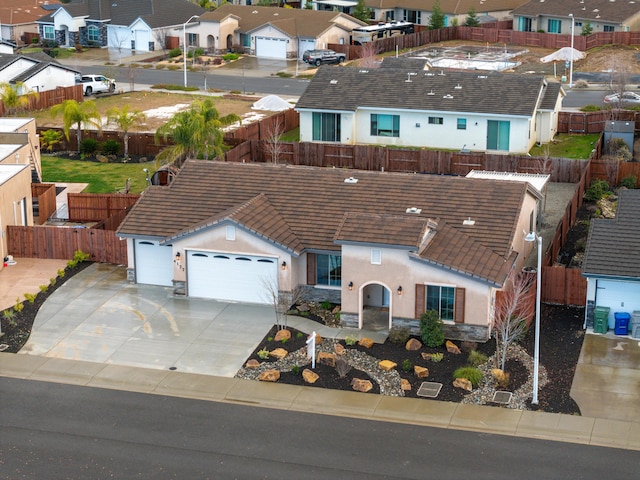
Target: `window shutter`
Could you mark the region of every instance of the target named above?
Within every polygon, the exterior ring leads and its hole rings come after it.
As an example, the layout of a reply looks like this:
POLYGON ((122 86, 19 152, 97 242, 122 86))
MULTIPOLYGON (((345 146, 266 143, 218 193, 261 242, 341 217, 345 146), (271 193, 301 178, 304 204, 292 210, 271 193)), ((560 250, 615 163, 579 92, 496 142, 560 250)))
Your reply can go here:
POLYGON ((316 285, 316 255, 313 253, 307 253, 307 285, 316 285))
POLYGON ((454 319, 455 323, 464 323, 464 317, 465 295, 465 288, 456 288, 455 295, 455 304, 454 319))
POLYGON ((426 310, 426 286, 423 284, 416 284, 415 301, 415 318, 419 319, 426 310))

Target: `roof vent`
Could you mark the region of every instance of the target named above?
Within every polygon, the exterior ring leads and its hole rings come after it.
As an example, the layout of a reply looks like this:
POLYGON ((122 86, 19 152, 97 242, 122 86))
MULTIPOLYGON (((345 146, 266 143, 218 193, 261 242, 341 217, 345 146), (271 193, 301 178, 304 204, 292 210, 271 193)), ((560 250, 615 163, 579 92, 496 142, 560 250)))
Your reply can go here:
POLYGON ((430 230, 436 230, 438 225, 438 222, 431 219, 428 219, 427 222, 427 228, 430 230))
POLYGON ((442 97, 445 99, 452 99, 453 97, 452 95, 448 94, 447 94, 442 97))
POLYGON ((358 179, 354 177, 349 177, 344 180, 344 183, 350 184, 354 184, 358 182, 358 179))
POLYGON ((360 69, 359 72, 360 73, 369 73, 369 70, 364 69, 360 69))
POLYGON ((476 78, 481 79, 485 79, 489 77, 486 75, 478 75, 478 77, 476 78))
POLYGON ((333 79, 328 82, 332 85, 334 85, 338 83, 338 80, 334 79, 333 79))
POLYGON ((459 84, 458 84, 453 88, 458 89, 462 89, 462 86, 459 84))
POLYGON ((406 209, 406 213, 415 214, 420 214, 422 210, 416 207, 410 207, 406 209))
POLYGON ((463 225, 466 226, 471 226, 475 224, 475 220, 472 220, 471 217, 469 217, 463 221, 463 225))
POLYGON ((435 94, 432 89, 431 91, 426 94, 429 95, 435 95, 435 94))
POLYGON ((438 75, 441 76, 445 76, 445 74, 443 70, 442 69, 438 75))
POLYGON ((426 71, 425 76, 434 76, 436 75, 432 72, 427 72, 426 71))
POLYGON ((258 12, 259 11, 256 10, 252 11, 252 14, 257 14, 258 12))

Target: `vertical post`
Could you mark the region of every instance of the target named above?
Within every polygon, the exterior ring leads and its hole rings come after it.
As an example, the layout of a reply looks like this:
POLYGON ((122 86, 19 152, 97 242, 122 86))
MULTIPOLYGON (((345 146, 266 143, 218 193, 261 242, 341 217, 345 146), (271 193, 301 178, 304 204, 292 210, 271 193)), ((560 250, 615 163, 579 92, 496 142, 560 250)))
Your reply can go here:
POLYGON ((542 236, 537 236, 537 246, 538 250, 537 254, 537 275, 536 298, 535 338, 534 355, 534 372, 533 387, 532 404, 538 405, 538 393, 539 371, 539 348, 540 326, 541 287, 542 250, 542 236))
POLYGON ((184 87, 187 88, 187 44, 186 25, 192 20, 200 18, 198 15, 192 15, 183 25, 183 60, 184 82, 184 87))
POLYGON ((569 14, 570 17, 572 22, 571 27, 571 41, 570 64, 570 71, 569 84, 569 88, 573 88, 573 73, 574 51, 574 36, 575 22, 575 18, 573 14, 569 14))

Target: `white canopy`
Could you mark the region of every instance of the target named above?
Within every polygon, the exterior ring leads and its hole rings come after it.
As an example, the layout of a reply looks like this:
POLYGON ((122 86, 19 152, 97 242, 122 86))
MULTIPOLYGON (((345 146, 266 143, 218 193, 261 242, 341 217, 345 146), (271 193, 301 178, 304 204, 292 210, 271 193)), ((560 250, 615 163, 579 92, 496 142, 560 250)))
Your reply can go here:
POLYGON ((288 110, 286 109, 292 108, 292 105, 281 98, 275 95, 269 95, 259 100, 252 105, 252 109, 256 110, 277 111, 288 110))
MULTIPOLYGON (((571 55, 572 47, 564 47, 551 54, 540 59, 541 63, 546 63, 558 61, 571 61, 571 55)), ((573 59, 574 61, 582 59, 586 57, 586 53, 573 48, 573 59)))

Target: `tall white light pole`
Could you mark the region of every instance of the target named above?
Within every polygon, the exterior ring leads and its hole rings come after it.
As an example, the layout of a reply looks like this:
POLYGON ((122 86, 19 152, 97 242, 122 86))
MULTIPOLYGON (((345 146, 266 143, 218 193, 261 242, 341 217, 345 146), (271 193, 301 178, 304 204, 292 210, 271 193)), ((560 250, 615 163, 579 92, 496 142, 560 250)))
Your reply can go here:
POLYGON ((573 81, 572 83, 573 75, 574 50, 574 35, 575 23, 575 19, 574 15, 571 13, 568 15, 570 16, 572 21, 571 30, 571 41, 570 64, 570 71, 569 84, 569 88, 573 88, 573 81))
POLYGON ((542 237, 533 232, 531 232, 525 236, 525 241, 529 242, 533 242, 537 240, 537 274, 536 297, 535 337, 534 356, 534 374, 533 385, 532 404, 538 405, 538 391, 539 369, 539 348, 540 326, 541 285, 542 250, 542 237))
POLYGON ((183 25, 183 56, 184 78, 184 87, 187 88, 187 57, 186 26, 192 20, 200 18, 198 15, 192 15, 183 25))

